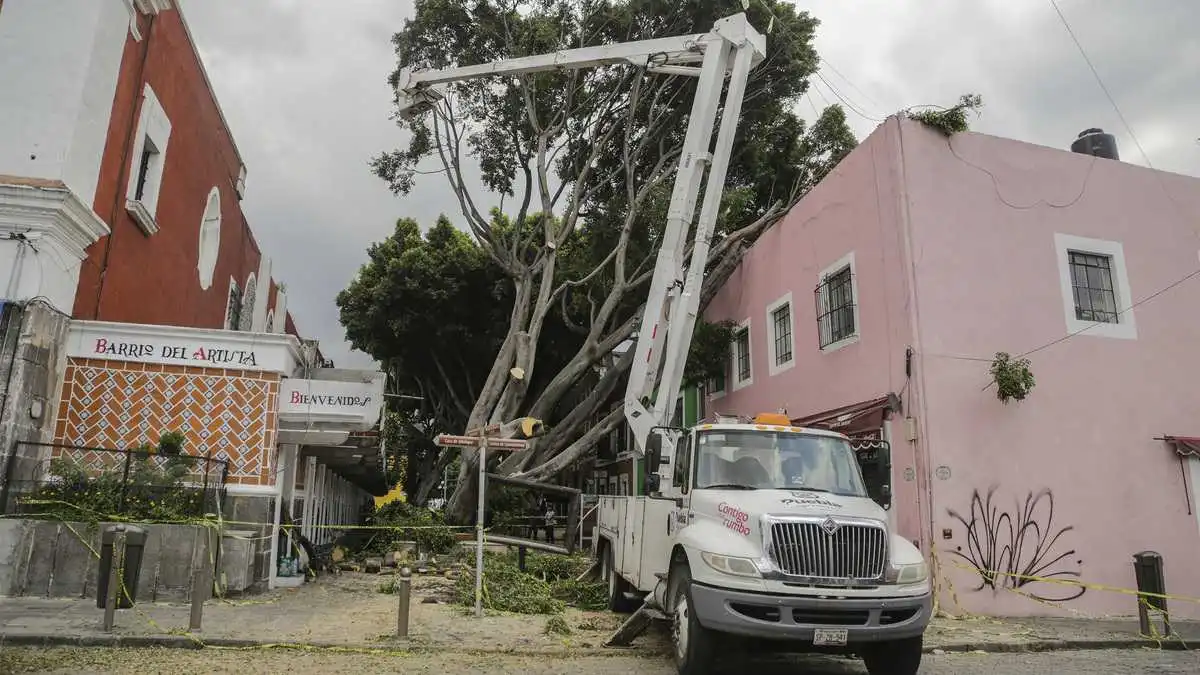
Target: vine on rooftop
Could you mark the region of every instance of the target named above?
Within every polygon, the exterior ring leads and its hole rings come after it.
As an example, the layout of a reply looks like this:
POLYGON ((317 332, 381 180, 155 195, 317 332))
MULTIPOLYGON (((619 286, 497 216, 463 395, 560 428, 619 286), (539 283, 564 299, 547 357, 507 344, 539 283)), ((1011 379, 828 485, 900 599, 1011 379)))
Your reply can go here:
POLYGON ((949 108, 930 108, 916 112, 907 109, 904 114, 909 118, 922 123, 948 136, 969 130, 967 112, 974 112, 977 116, 983 105, 982 96, 977 94, 966 94, 961 96, 957 105, 949 108))

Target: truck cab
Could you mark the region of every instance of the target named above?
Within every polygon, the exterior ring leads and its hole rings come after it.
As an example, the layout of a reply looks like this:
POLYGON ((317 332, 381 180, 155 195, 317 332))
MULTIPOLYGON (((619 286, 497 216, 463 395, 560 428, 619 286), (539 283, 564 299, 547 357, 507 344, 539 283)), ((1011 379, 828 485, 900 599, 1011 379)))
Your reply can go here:
POLYGON ((676 664, 681 675, 705 673, 725 639, 741 639, 779 650, 851 652, 862 656, 871 675, 914 675, 919 667, 923 634, 933 610, 928 565, 915 545, 889 530, 885 508, 870 497, 849 438, 836 432, 792 426, 785 415, 764 414, 752 419, 719 417, 690 429, 656 427, 647 441, 646 497, 603 497, 600 508, 600 553, 614 606, 618 608, 631 595, 645 594, 645 605, 658 609, 671 622, 676 664))

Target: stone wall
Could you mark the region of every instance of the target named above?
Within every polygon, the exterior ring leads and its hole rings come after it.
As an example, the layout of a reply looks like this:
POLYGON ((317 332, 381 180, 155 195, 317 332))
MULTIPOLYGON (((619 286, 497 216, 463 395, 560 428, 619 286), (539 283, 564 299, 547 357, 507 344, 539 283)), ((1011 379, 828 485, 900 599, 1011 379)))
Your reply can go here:
MULTIPOLYGON (((3 305, 3 328, 0 332, 0 495, 5 495, 4 484, 10 482, 17 484, 33 479, 40 457, 35 453, 24 453, 10 463, 9 456, 20 442, 47 442, 51 440, 53 419, 60 375, 64 364, 63 350, 69 325, 69 317, 39 302, 3 305)), ((0 504, 1 513, 6 504, 0 504)))
MULTIPOLYGON (((59 597, 95 598, 101 530, 107 525, 12 519, 0 520, 0 596, 59 597)), ((140 525, 147 533, 136 597, 138 602, 173 601, 190 601, 191 572, 196 569, 207 571, 218 554, 215 531, 208 527, 187 525, 140 525)), ((245 574, 235 567, 247 558, 241 548, 251 549, 253 542, 222 537, 220 559, 223 577, 245 574)), ((212 592, 211 575, 203 585, 206 593, 212 592)))

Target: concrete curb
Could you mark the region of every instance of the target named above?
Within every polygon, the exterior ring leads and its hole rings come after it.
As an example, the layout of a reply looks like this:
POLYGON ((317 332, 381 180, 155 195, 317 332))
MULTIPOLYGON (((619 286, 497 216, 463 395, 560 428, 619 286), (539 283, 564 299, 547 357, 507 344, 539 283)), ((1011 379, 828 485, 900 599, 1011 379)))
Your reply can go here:
POLYGON ((560 657, 586 656, 595 657, 641 655, 658 656, 660 650, 631 647, 598 648, 599 644, 594 647, 542 647, 510 648, 490 647, 478 648, 417 644, 397 639, 368 644, 280 641, 177 635, 73 635, 20 633, 12 634, 0 634, 0 646, 39 647, 44 648, 65 647, 137 648, 202 649, 206 648, 323 650, 360 653, 466 654, 560 657))
MULTIPOLYGON (((162 648, 186 649, 221 648, 244 649, 288 649, 394 653, 445 653, 557 657, 588 656, 593 657, 633 655, 659 656, 660 649, 563 647, 527 648, 468 648, 414 644, 397 640, 390 643, 363 644, 305 643, 286 641, 275 642, 247 639, 176 635, 73 635, 17 633, 0 635, 0 646, 46 647, 162 648)), ((1179 641, 1164 641, 1160 643, 1144 639, 1113 639, 1041 640, 1026 642, 997 642, 955 643, 925 647, 924 653, 1024 653, 1058 651, 1084 651, 1153 648, 1168 650, 1186 650, 1189 646, 1179 641)))
POLYGON ((1157 642, 1140 638, 1115 638, 1110 639, 1040 640, 1025 642, 954 643, 937 646, 926 646, 923 651, 928 654, 933 653, 964 653, 975 652, 998 653, 1024 653, 1058 651, 1124 650, 1146 648, 1154 648, 1168 650, 1188 650, 1187 645, 1177 640, 1157 642))

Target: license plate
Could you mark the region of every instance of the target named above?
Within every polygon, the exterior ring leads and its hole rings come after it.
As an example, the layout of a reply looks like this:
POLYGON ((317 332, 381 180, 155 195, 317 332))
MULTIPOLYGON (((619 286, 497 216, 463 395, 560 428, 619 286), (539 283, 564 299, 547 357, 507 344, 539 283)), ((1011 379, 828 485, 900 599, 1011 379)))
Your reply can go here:
POLYGON ((815 629, 813 643, 816 646, 844 646, 847 644, 848 632, 846 629, 815 629))

